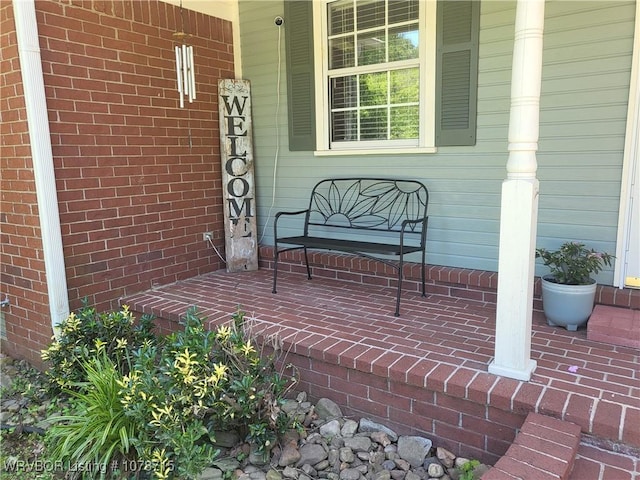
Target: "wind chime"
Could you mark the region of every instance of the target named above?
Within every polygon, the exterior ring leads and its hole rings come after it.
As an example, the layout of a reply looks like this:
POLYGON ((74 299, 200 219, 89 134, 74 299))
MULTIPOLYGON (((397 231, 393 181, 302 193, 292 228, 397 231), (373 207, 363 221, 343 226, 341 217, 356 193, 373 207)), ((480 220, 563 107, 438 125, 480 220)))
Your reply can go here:
POLYGON ((181 31, 173 33, 173 38, 182 45, 175 45, 177 82, 177 88, 179 93, 180 103, 180 108, 184 108, 184 99, 187 98, 190 104, 196 97, 193 46, 186 44, 186 39, 192 35, 184 31, 184 15, 182 5, 182 1, 180 1, 181 31))

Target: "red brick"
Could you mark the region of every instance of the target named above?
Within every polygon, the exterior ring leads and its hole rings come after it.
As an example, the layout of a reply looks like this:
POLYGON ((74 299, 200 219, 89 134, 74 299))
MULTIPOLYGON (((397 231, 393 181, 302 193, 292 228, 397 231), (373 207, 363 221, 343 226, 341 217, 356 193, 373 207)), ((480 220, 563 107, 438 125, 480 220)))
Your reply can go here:
POLYGON ((447 381, 445 387, 445 391, 448 395, 466 398, 467 387, 475 376, 476 372, 472 370, 463 368, 458 368, 455 372, 447 381))
POLYGON ((403 396, 395 395, 389 391, 372 388, 368 388, 368 397, 370 400, 392 408, 409 411, 412 407, 412 400, 403 396))
POLYGON ((448 408, 465 414, 481 418, 486 418, 486 412, 487 406, 483 404, 479 404, 462 398, 454 397, 438 392, 436 392, 436 404, 444 408, 448 408))
POLYGON ((358 397, 349 395, 345 404, 349 407, 362 412, 367 412, 370 414, 375 415, 381 418, 388 418, 389 412, 389 407, 385 405, 365 399, 358 397))
POLYGON ((621 440, 625 443, 637 446, 640 446, 640 409, 638 408, 627 407, 625 413, 622 436, 621 440))
POLYGON ((594 403, 594 399, 582 395, 570 394, 569 398, 563 419, 579 425, 581 426, 583 431, 589 431, 590 427, 591 414, 594 403))
POLYGON ((470 431, 477 432, 481 432, 488 438, 510 442, 514 439, 516 432, 514 428, 492 422, 483 418, 480 418, 464 414, 461 414, 461 425, 470 431))
POLYGON ((376 375, 387 377, 389 376, 389 372, 390 366, 399 360, 402 356, 400 353, 387 351, 381 355, 372 362, 371 368, 371 372, 376 375))
POLYGON ((395 379, 399 379, 406 382, 407 373, 410 369, 420 361, 418 358, 406 355, 402 355, 389 369, 389 378, 395 379))
POLYGON ((489 393, 489 403, 493 406, 506 410, 511 410, 512 404, 512 399, 516 391, 520 385, 519 381, 504 377, 499 377, 499 379, 493 386, 489 393))
POLYGON ((356 368, 356 359, 366 351, 369 350, 367 346, 360 344, 355 344, 348 348, 341 354, 340 359, 340 364, 348 368, 356 368))
POLYGON ((562 478, 568 469, 568 465, 567 461, 561 460, 552 456, 521 446, 516 443, 509 448, 507 455, 508 456, 528 465, 535 466, 536 469, 544 471, 549 477, 547 478, 562 478))
POLYGON ((522 383, 513 398, 513 410, 517 412, 526 412, 535 410, 543 391, 543 387, 530 383, 522 383))
POLYGON ((337 391, 347 395, 360 397, 364 399, 369 398, 369 390, 368 386, 348 381, 344 379, 330 376, 328 386, 333 389, 337 391))
POLYGON ((438 365, 436 362, 431 361, 422 359, 407 371, 407 382, 412 385, 422 386, 426 386, 428 377, 431 373, 438 365))
POLYGON ((535 437, 543 438, 551 442, 561 445, 566 445, 578 438, 579 428, 575 428, 576 426, 568 422, 560 423, 553 427, 547 427, 543 425, 539 425, 533 422, 526 420, 522 427, 521 432, 522 433, 535 437))
POLYGON ((469 432, 468 430, 454 426, 435 420, 434 425, 435 426, 434 433, 438 436, 453 441, 462 443, 466 445, 483 449, 485 445, 485 436, 476 432, 469 432))
POLYGON ((569 394, 568 392, 549 388, 546 388, 539 403, 538 408, 539 413, 560 417, 562 416, 569 394))
POLYGON ((498 377, 494 375, 482 372, 479 372, 469 385, 468 388, 468 398, 479 403, 488 403, 489 392, 494 384, 498 381, 498 377))
POLYGON ((595 435, 615 440, 619 439, 619 433, 621 421, 622 408, 621 405, 600 400, 595 406, 595 415, 593 416, 592 431, 595 435))
MULTIPOLYGON (((578 458, 575 463, 573 467, 571 478, 576 480, 587 479, 600 479, 601 477, 602 465, 598 462, 594 462, 593 460, 585 458, 578 458)), ((621 478, 616 480, 625 480, 622 476, 621 478)))
POLYGON ((370 348, 357 357, 355 361, 355 368, 361 371, 366 372, 372 372, 372 366, 375 360, 384 354, 386 352, 382 349, 378 348, 370 348))
POLYGON ((427 381, 427 387, 432 390, 442 392, 444 391, 445 382, 450 375, 456 370, 456 367, 450 365, 444 364, 439 364, 435 369, 430 372, 427 381))
POLYGON ((578 458, 586 458, 601 463, 599 464, 607 465, 629 472, 636 471, 639 465, 635 464, 640 460, 632 455, 627 455, 619 453, 583 443, 579 445, 578 454, 578 458))

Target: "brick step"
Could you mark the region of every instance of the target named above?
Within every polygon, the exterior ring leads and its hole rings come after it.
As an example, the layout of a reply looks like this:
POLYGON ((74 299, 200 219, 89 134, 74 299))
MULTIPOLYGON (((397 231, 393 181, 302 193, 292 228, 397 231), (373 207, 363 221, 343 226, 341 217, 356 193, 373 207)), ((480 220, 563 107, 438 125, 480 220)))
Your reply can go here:
POLYGON ((592 314, 587 324, 587 339, 610 344, 635 348, 640 348, 640 310, 635 310, 617 307, 601 305, 596 305, 592 314))
POLYGON ((535 413, 529 413, 513 443, 490 471, 482 476, 483 480, 529 479, 548 479, 569 480, 573 468, 581 437, 581 428, 576 424, 535 413))
POLYGON ((621 480, 632 480, 637 479, 640 471, 640 456, 634 451, 623 452, 618 449, 611 450, 606 447, 596 445, 597 439, 583 435, 582 440, 579 446, 574 466, 570 476, 568 480, 580 480, 591 479, 598 480, 602 479, 621 480))

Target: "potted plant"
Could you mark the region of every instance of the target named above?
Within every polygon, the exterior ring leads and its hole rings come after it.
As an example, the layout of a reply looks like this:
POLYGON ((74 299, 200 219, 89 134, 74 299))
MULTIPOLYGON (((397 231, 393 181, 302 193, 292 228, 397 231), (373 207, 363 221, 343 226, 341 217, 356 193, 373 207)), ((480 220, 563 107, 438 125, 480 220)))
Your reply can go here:
POLYGON ((590 276, 598 273, 605 265, 610 266, 614 256, 589 249, 582 243, 572 241, 563 243, 558 250, 552 251, 542 248, 536 249, 536 257, 541 258, 545 266, 550 267, 550 273, 541 278, 543 309, 549 325, 556 326, 562 326, 571 331, 575 331, 580 326, 586 323, 593 309, 597 285, 596 280, 590 276))

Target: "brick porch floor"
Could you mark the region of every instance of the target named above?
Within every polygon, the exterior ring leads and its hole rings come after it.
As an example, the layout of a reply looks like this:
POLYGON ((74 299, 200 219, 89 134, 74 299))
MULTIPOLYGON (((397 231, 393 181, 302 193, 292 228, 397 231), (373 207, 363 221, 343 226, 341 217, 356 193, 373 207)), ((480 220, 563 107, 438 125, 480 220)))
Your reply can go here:
MULTIPOLYGON (((212 324, 223 322, 240 306, 268 334, 277 333, 293 353, 369 374, 400 381, 413 388, 422 388, 514 413, 514 417, 504 423, 516 422, 529 412, 540 413, 580 425, 582 436, 572 480, 610 478, 614 480, 640 479, 638 453, 640 449, 640 389, 639 350, 628 347, 615 346, 588 340, 586 330, 574 332, 547 326, 541 314, 534 313, 532 344, 532 356, 539 364, 530 383, 489 375, 487 368, 494 354, 495 304, 438 295, 423 297, 414 292, 403 292, 400 318, 393 317, 394 288, 315 277, 309 282, 303 274, 283 272, 279 275, 278 294, 271 294, 271 270, 262 270, 235 274, 216 272, 138 294, 121 300, 137 312, 152 313, 166 322, 176 322, 189 306, 196 305, 212 324)), ((383 404, 383 416, 397 419, 412 412, 399 412, 383 404)), ((358 411, 357 398, 348 392, 338 396, 358 411)), ((338 384, 316 389, 318 395, 336 393, 341 390, 338 384)), ((493 451, 504 451, 512 439, 505 438, 505 445, 493 445, 493 451)), ((459 414, 462 430, 466 436, 472 427, 464 429, 465 415, 459 414)))

